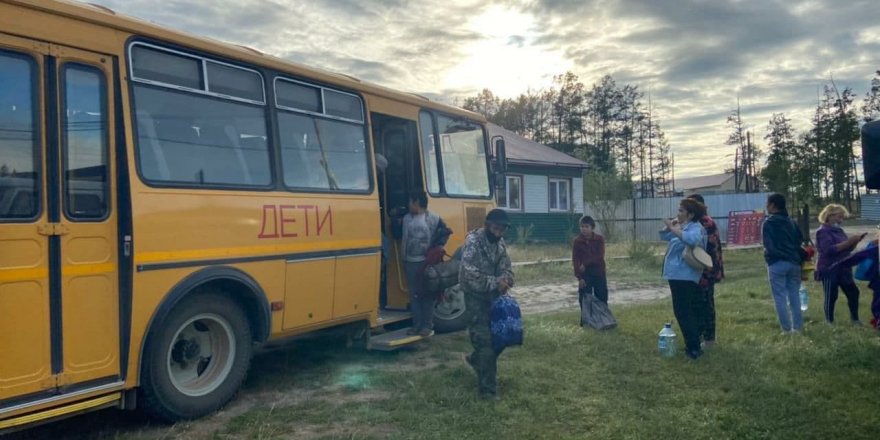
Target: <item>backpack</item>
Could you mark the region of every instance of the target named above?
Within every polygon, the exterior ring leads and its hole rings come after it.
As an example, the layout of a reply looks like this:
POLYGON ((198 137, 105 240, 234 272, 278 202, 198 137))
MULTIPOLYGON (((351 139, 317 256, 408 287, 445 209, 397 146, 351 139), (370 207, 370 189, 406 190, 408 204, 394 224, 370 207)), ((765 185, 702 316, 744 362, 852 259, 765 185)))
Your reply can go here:
POLYGON ((490 312, 490 330, 493 348, 495 352, 500 354, 505 348, 512 346, 522 345, 523 341, 523 325, 520 308, 515 299, 509 295, 502 295, 493 301, 490 312))

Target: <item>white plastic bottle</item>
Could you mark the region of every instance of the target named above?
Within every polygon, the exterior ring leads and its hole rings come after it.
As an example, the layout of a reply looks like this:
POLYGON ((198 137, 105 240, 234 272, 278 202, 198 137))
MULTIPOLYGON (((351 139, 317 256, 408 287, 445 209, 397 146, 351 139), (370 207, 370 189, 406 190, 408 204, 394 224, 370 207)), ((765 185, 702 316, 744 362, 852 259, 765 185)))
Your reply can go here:
POLYGON ((676 334, 672 328, 672 324, 668 322, 664 326, 659 333, 658 338, 658 350, 662 357, 674 357, 676 354, 676 334))
POLYGON ((805 283, 801 283, 799 290, 800 301, 801 305, 800 304, 801 311, 808 311, 809 296, 808 291, 804 284, 805 283))

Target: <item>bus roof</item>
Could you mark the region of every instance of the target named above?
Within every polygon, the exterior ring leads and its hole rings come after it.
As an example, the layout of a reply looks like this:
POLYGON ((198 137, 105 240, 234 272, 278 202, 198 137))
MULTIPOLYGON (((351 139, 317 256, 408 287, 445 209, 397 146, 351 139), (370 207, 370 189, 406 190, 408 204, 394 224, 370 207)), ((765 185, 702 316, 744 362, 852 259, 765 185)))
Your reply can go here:
POLYGON ((136 18, 119 14, 107 7, 68 0, 0 0, 6 2, 111 28, 133 34, 169 41, 219 55, 321 81, 325 83, 347 88, 378 96, 449 113, 484 123, 486 119, 480 114, 452 106, 432 101, 420 95, 398 91, 393 89, 360 80, 352 76, 307 66, 264 53, 249 47, 220 41, 205 37, 197 36, 167 28, 136 18))

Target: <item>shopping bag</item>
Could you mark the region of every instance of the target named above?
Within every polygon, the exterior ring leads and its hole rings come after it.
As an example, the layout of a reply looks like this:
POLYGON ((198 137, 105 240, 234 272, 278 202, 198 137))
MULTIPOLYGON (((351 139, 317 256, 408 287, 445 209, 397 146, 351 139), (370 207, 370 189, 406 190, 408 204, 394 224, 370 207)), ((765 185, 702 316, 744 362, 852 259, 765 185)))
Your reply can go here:
MULTIPOLYGON (((862 261, 856 266, 855 275, 854 275, 856 279, 864 281, 870 281, 874 273, 877 269, 875 265, 874 259, 867 258, 862 261)), ((864 250, 875 248, 873 241, 867 244, 864 250)))
POLYGON ((517 302, 511 295, 500 295, 493 303, 490 312, 490 330, 493 348, 497 353, 501 353, 505 348, 512 346, 522 345, 524 335, 521 311, 517 302))
POLYGON ((617 321, 606 304, 600 300, 594 295, 589 293, 584 295, 581 304, 581 325, 587 327, 587 326, 598 330, 605 330, 614 328, 618 325, 617 321))

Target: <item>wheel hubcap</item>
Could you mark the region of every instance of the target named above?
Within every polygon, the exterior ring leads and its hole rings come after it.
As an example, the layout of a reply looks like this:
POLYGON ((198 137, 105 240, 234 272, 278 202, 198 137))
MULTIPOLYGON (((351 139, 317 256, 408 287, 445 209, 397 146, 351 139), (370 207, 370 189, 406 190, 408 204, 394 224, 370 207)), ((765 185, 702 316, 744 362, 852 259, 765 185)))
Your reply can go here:
POLYGON ((453 320, 465 313, 466 309, 463 291, 458 286, 454 286, 446 291, 441 301, 438 301, 435 306, 434 314, 436 319, 447 320, 453 320))
POLYGON ((212 392, 226 380, 232 367, 236 350, 234 334, 227 320, 217 314, 200 314, 185 322, 177 331, 167 354, 167 371, 173 385, 179 392, 189 396, 201 396, 212 392))

